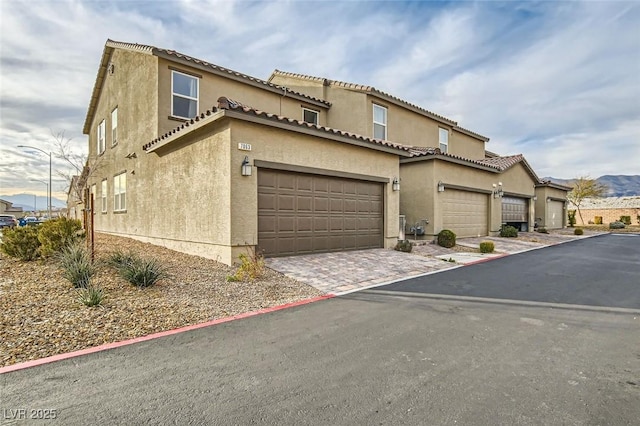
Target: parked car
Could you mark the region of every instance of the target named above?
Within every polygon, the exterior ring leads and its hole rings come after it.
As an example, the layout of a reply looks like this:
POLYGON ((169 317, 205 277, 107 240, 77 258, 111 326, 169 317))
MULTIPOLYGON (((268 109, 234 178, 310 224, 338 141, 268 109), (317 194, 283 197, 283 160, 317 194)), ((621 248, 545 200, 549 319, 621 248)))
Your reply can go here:
POLYGON ((41 223, 36 217, 32 216, 28 216, 21 218, 19 223, 21 227, 22 226, 26 226, 29 225, 33 226, 38 224, 41 223))
POLYGON ((1 216, 0 214, 0 229, 3 228, 7 227, 12 228, 16 226, 17 226, 18 222, 15 216, 13 215, 2 214, 1 216))

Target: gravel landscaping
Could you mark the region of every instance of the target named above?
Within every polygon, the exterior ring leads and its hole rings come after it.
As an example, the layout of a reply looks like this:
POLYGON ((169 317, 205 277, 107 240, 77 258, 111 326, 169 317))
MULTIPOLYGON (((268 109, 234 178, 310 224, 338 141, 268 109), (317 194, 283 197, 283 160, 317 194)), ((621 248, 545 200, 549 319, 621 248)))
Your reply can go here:
POLYGON ((55 261, 50 259, 27 262, 20 261, 0 253, 0 367, 150 334, 319 296, 322 292, 269 269, 262 278, 253 282, 227 282, 227 277, 235 272, 233 268, 208 259, 184 254, 131 239, 96 233, 96 259, 102 263, 115 248, 133 251, 143 256, 158 259, 166 268, 168 276, 152 287, 139 289, 123 279, 112 269, 104 265, 92 281, 104 289, 107 296, 100 307, 86 307, 78 301, 78 292, 63 276, 55 261))

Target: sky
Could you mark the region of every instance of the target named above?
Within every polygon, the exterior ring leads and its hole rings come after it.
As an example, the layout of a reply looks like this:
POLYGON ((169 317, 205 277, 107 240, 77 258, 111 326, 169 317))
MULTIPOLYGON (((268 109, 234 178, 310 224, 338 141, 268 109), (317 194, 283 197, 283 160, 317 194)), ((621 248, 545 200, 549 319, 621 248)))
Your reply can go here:
POLYGON ((0 0, 0 196, 21 193, 44 195, 49 177, 49 155, 17 145, 29 145, 52 153, 53 196, 65 200, 68 183, 60 174, 74 174, 71 165, 55 155, 59 148, 55 136, 63 132, 70 152, 81 157, 87 150, 87 138, 82 129, 105 41, 109 38, 170 49, 266 80, 274 69, 369 85, 454 120, 461 126, 491 138, 485 148, 502 155, 523 154, 539 176, 565 177, 640 174, 640 1, 538 1, 534 2, 460 1, 441 2, 305 1, 261 1, 158 0, 154 1, 0 0))

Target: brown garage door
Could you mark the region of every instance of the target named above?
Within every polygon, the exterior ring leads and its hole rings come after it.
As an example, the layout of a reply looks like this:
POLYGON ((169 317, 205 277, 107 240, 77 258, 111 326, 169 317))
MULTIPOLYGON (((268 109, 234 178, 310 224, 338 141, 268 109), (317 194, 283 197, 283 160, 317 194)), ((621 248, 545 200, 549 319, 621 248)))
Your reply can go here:
POLYGON ((524 223, 528 222, 528 204, 526 199, 514 197, 505 197, 502 198, 502 223, 524 223))
POLYGON ((488 235, 488 195, 486 194, 460 190, 446 189, 445 192, 441 193, 443 214, 443 228, 452 230, 459 237, 467 237, 484 236, 488 235))
POLYGON ((379 183, 342 178, 264 169, 260 169, 258 175, 258 248, 267 257, 383 247, 383 185, 379 183))

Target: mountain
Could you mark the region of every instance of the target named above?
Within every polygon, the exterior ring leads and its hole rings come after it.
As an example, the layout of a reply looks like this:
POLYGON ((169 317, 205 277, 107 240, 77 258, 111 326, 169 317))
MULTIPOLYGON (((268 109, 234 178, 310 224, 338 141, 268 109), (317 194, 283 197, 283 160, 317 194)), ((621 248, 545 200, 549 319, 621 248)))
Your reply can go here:
MULTIPOLYGON (((597 182, 606 186, 609 190, 605 196, 609 197, 636 196, 640 196, 640 175, 605 175, 596 179, 597 182)), ((570 186, 572 179, 564 179, 549 177, 544 178, 544 180, 547 180, 564 185, 570 186)))
MULTIPOLYGON (((0 199, 13 203, 13 206, 18 207, 22 207, 24 211, 34 211, 34 200, 38 210, 43 211, 47 209, 48 200, 46 196, 38 196, 36 197, 32 194, 18 194, 14 195, 0 195, 0 199)), ((52 208, 62 208, 66 207, 66 202, 52 196, 52 208)))

